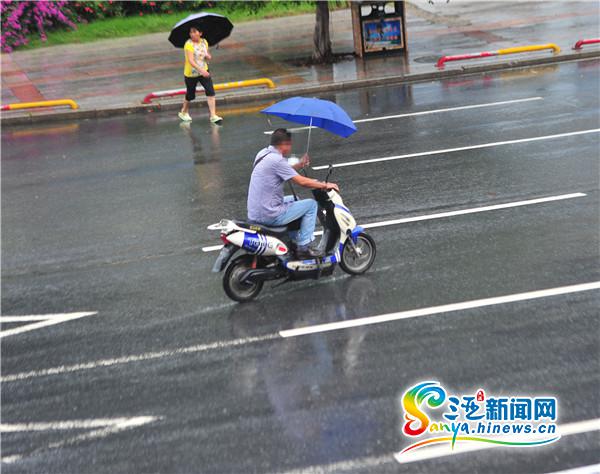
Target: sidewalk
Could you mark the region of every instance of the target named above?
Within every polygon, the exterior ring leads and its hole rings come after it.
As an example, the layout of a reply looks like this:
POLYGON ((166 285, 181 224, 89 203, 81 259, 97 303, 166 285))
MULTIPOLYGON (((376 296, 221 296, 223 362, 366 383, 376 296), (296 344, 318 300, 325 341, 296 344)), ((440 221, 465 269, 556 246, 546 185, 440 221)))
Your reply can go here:
MULTIPOLYGON (((348 56, 333 65, 307 67, 301 63, 311 55, 314 15, 304 15, 237 24, 230 37, 217 49, 213 49, 212 73, 216 83, 263 77, 270 77, 281 90, 291 89, 301 91, 303 87, 328 86, 342 82, 406 76, 438 72, 435 63, 440 56, 446 54, 461 54, 531 44, 556 43, 562 48, 561 55, 573 55, 572 47, 578 39, 599 37, 600 10, 598 2, 475 2, 463 0, 436 0, 433 6, 425 0, 417 0, 407 5, 407 39, 409 54, 361 59, 348 56)), ((182 88, 183 52, 171 46, 164 32, 142 36, 76 45, 59 46, 2 55, 2 104, 26 101, 71 98, 77 101, 82 111, 120 109, 139 106, 146 93, 159 90, 182 88)), ((338 10, 330 15, 334 53, 352 53, 353 48, 350 10, 338 10)), ((477 65, 553 56, 551 50, 479 60, 472 60, 447 64, 445 70, 460 70, 464 67, 477 65)), ((57 108, 49 110, 3 112, 2 118, 59 113, 63 115, 67 109, 57 108)), ((233 92, 221 92, 217 97, 241 96, 256 97, 257 89, 243 89, 233 92)), ((583 50, 600 52, 598 45, 591 45, 583 50)), ((162 104, 182 101, 180 97, 175 99, 161 100, 162 104)))

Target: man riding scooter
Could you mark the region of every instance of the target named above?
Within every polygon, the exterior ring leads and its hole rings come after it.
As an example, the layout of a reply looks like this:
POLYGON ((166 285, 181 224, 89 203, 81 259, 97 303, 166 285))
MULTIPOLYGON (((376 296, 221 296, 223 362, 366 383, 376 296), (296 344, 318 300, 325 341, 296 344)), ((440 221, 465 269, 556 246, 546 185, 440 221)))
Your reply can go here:
POLYGON ((284 183, 289 180, 293 183, 306 188, 328 190, 333 189, 339 192, 338 186, 333 183, 326 183, 300 175, 298 171, 310 164, 310 158, 306 153, 298 164, 290 165, 285 157, 291 153, 292 147, 291 133, 285 129, 281 128, 274 131, 271 137, 271 145, 258 153, 255 158, 249 188, 247 204, 248 217, 250 221, 269 226, 282 226, 301 218, 300 230, 291 234, 297 245, 296 254, 299 259, 307 259, 320 256, 316 250, 310 247, 313 237, 316 221, 318 205, 316 201, 312 199, 294 200, 294 196, 284 196, 283 187, 284 183))

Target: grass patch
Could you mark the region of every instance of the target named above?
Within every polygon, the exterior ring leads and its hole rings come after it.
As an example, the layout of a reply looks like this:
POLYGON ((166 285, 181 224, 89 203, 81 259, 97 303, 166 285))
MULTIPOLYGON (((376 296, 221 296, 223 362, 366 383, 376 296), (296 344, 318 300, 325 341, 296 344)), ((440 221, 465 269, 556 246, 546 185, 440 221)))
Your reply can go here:
MULTIPOLYGON (((47 41, 43 42, 37 36, 29 38, 29 43, 18 48, 20 50, 32 49, 42 47, 69 44, 86 43, 104 39, 111 39, 136 36, 145 34, 170 31, 174 24, 192 12, 179 12, 168 14, 146 14, 139 16, 116 17, 94 21, 86 24, 79 24, 77 30, 60 29, 47 32, 47 41)), ((315 12, 315 5, 311 2, 299 2, 298 3, 275 2, 265 2, 265 6, 258 10, 240 9, 229 11, 224 8, 212 8, 203 11, 222 14, 228 17, 234 24, 249 21, 315 12)), ((331 9, 346 8, 348 4, 344 1, 331 2, 331 9)))

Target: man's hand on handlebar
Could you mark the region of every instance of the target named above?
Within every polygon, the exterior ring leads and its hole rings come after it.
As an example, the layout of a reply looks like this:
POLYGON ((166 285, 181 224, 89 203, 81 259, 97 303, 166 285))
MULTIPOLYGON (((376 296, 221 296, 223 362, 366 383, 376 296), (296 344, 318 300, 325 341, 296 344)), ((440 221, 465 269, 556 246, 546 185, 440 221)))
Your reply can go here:
POLYGON ((333 189, 339 192, 339 188, 337 184, 327 182, 323 182, 297 174, 297 175, 290 179, 293 183, 310 189, 314 189, 329 190, 333 189))

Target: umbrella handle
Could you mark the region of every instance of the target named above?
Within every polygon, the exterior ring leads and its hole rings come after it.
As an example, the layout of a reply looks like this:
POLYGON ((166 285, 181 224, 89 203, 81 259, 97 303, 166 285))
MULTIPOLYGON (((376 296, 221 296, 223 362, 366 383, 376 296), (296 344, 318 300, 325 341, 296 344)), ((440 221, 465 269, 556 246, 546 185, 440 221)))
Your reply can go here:
MULTIPOLYGON (((310 141, 312 128, 312 116, 310 120, 310 121, 308 137, 306 152, 306 154, 308 154, 310 145, 310 141)), ((303 171, 305 176, 308 177, 308 174, 306 170, 305 169, 301 170, 303 171)))
POLYGON ((308 137, 306 153, 308 154, 309 149, 310 145, 310 141, 312 128, 312 122, 313 118, 311 117, 310 121, 308 137))

